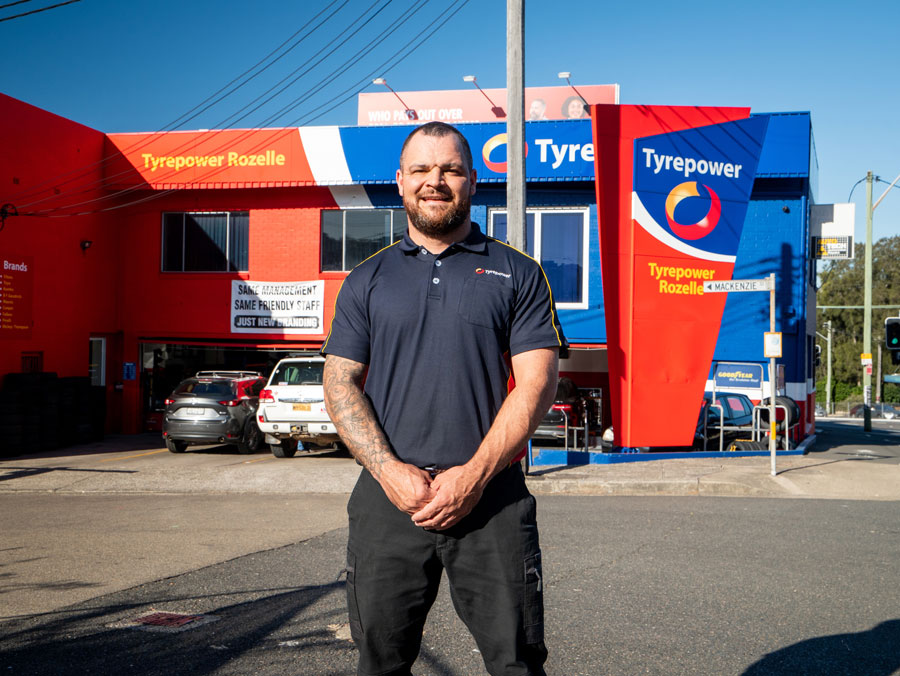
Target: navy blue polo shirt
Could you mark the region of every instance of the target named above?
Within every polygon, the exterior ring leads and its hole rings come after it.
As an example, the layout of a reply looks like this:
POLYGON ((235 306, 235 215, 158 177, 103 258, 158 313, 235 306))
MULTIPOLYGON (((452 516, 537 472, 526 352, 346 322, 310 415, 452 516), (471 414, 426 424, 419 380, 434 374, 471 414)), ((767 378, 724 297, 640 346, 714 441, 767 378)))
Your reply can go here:
POLYGON ((331 331, 321 351, 369 365, 365 390, 395 454, 404 461, 419 466, 449 467, 465 463, 474 455, 508 393, 509 356, 538 348, 561 347, 563 339, 548 282, 539 263, 519 251, 483 234, 475 223, 468 237, 435 256, 406 237, 373 255, 351 271, 339 291, 331 331))

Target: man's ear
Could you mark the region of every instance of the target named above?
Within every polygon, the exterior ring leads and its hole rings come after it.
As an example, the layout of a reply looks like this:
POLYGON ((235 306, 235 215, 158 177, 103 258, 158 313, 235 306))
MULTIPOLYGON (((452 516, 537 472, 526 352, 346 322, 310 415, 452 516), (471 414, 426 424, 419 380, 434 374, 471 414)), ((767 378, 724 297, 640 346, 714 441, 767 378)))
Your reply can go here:
POLYGON ((402 176, 402 170, 398 169, 396 172, 395 178, 400 196, 403 197, 402 176))
POLYGON ((470 196, 474 195, 476 191, 477 173, 476 169, 472 169, 470 173, 470 196))

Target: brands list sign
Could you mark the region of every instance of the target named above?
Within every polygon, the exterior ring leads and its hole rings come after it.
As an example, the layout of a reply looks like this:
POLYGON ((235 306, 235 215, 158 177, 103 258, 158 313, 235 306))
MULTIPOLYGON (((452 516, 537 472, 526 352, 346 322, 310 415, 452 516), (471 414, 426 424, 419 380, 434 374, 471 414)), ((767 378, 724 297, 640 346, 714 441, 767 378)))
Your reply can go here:
POLYGON ((242 280, 232 280, 231 319, 231 333, 319 334, 323 334, 324 281, 294 282, 261 282, 242 280))
POLYGON ((33 324, 32 311, 33 287, 34 283, 33 260, 30 256, 8 255, 0 255, 0 338, 13 338, 26 339, 30 338, 33 324))

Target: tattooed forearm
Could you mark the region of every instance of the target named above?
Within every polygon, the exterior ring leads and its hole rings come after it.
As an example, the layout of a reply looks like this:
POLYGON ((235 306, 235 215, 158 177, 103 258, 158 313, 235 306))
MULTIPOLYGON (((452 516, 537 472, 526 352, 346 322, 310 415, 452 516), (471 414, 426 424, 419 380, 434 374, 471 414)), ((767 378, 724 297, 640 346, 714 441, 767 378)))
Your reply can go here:
POLYGON ((326 408, 342 439, 352 454, 376 479, 380 479, 384 465, 397 461, 381 428, 377 421, 370 401, 363 391, 363 384, 367 368, 364 364, 329 354, 326 358, 323 378, 326 408))

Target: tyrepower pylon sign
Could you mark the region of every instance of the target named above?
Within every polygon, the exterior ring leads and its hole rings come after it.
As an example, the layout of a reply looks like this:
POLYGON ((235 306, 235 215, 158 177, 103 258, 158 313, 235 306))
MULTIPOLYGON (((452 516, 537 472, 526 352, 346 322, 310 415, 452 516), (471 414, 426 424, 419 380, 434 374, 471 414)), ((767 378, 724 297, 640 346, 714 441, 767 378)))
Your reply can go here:
POLYGON ((691 445, 715 347, 727 293, 705 293, 705 287, 731 279, 747 207, 768 121, 766 116, 749 117, 749 108, 595 105, 592 111, 604 300, 606 312, 612 417, 618 447, 691 445))

